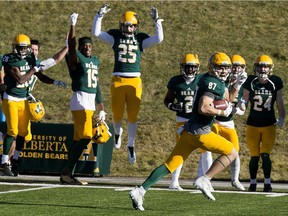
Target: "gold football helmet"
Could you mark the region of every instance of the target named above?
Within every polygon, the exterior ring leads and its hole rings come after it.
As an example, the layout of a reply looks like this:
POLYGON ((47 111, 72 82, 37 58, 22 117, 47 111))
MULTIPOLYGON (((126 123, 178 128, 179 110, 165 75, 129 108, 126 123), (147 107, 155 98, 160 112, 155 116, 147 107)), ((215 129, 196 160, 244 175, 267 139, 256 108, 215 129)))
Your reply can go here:
POLYGON ((30 113, 30 121, 36 122, 41 120, 44 116, 45 114, 45 110, 43 105, 41 101, 31 97, 30 97, 26 100, 28 100, 28 104, 30 113))
POLYGON ((31 45, 30 39, 27 35, 21 34, 20 34, 15 37, 12 45, 13 51, 13 52, 19 56, 19 57, 24 58, 31 53, 30 47, 31 45))
POLYGON ((119 23, 120 29, 123 34, 127 36, 132 36, 136 34, 138 30, 139 25, 139 21, 138 16, 135 12, 131 11, 126 11, 121 17, 119 23), (132 32, 128 32, 126 31, 124 26, 133 26, 131 25, 135 26, 135 30, 132 32))
POLYGON ((230 57, 226 54, 222 52, 217 52, 213 54, 212 54, 208 61, 208 72, 212 75, 216 77, 222 81, 226 81, 227 77, 228 77, 231 71, 231 65, 232 65, 230 57), (220 67, 224 67, 224 70, 219 70, 220 67))
POLYGON ((254 64, 254 74, 258 76, 260 78, 266 79, 273 74, 272 71, 274 67, 273 61, 270 56, 266 55, 260 55, 256 60, 254 64), (265 71, 265 70, 266 69, 262 70, 262 67, 268 67, 269 69, 265 71))
POLYGON ((187 79, 191 79, 191 80, 195 78, 195 77, 199 72, 200 62, 197 54, 189 54, 191 53, 187 54, 180 60, 180 71, 184 76, 187 79))
POLYGON ((98 144, 103 144, 107 142, 110 138, 113 135, 109 132, 109 128, 105 121, 102 121, 96 118, 93 118, 93 125, 92 132, 93 134, 92 141, 98 144))
POLYGON ((246 67, 246 63, 244 58, 242 56, 238 55, 232 55, 231 59, 232 65, 232 70, 229 78, 232 79, 236 79, 238 75, 239 74, 245 72, 246 67))

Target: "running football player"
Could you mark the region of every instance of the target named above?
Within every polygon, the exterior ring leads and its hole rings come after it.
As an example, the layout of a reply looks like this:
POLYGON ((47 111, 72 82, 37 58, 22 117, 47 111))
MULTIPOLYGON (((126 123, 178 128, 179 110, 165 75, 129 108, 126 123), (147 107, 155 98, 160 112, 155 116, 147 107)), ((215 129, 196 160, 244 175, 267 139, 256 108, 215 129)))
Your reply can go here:
POLYGON ((133 207, 137 210, 144 211, 143 202, 143 198, 148 189, 164 176, 175 171, 187 158, 191 153, 198 148, 220 154, 220 156, 215 160, 206 174, 196 179, 194 185, 210 200, 215 201, 215 198, 212 194, 210 188, 210 180, 218 173, 227 167, 236 158, 238 153, 231 142, 219 135, 214 133, 212 130, 213 121, 215 116, 229 116, 232 111, 232 106, 230 103, 225 110, 216 109, 211 105, 215 99, 223 99, 227 97, 228 91, 226 87, 225 82, 231 70, 231 61, 228 55, 222 52, 216 52, 208 59, 208 70, 198 82, 197 86, 197 90, 190 119, 184 126, 180 136, 180 138, 167 160, 161 165, 158 168, 154 169, 150 175, 140 187, 136 187, 129 193, 133 207))

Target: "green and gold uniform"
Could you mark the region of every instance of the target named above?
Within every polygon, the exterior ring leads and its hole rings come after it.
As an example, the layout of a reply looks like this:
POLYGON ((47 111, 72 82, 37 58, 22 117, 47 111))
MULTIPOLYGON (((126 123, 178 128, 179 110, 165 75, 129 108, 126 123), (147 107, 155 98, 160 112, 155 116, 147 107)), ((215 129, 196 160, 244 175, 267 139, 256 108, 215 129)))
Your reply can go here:
POLYGON ((140 58, 143 51, 142 44, 143 40, 149 38, 149 35, 145 33, 138 33, 132 37, 128 37, 123 34, 120 30, 116 29, 112 29, 106 32, 114 38, 113 50, 114 52, 114 64, 113 75, 111 82, 111 104, 113 119, 115 122, 119 122, 123 119, 125 104, 127 105, 127 114, 128 122, 135 123, 137 122, 137 116, 139 112, 141 102, 142 92, 142 81, 140 77, 141 66, 140 65, 140 58))
MULTIPOLYGON (((4 81, 7 86, 7 88, 4 94, 3 107, 3 111, 6 117, 7 130, 7 134, 11 137, 17 137, 17 135, 23 137, 24 142, 24 137, 28 134, 28 130, 27 130, 29 122, 29 111, 28 104, 26 98, 28 96, 29 88, 29 84, 30 83, 26 82, 22 84, 17 83, 15 79, 9 73, 5 73, 4 81)), ((3 67, 18 67, 22 75, 28 72, 35 64, 35 59, 28 55, 26 58, 22 59, 18 57, 14 54, 11 53, 3 56, 3 67)), ((13 140, 5 138, 4 143, 4 154, 9 154, 10 146, 13 140)))
POLYGON ((260 83, 257 76, 249 75, 245 83, 243 84, 243 88, 248 90, 249 92, 250 112, 246 124, 247 124, 246 133, 246 142, 248 147, 250 151, 250 156, 258 156, 263 153, 270 153, 275 143, 276 135, 276 129, 275 125, 276 121, 274 106, 276 99, 277 95, 277 91, 283 88, 283 83, 281 78, 275 75, 270 76, 266 83, 260 83))
POLYGON ((216 99, 223 99, 225 91, 225 83, 213 76, 208 73, 205 73, 202 78, 198 81, 197 85, 197 89, 196 96, 194 101, 191 115, 189 120, 184 126, 184 130, 181 135, 179 140, 176 145, 169 157, 164 164, 171 173, 181 164, 185 161, 192 151, 198 148, 201 148, 216 153, 228 155, 233 149, 233 144, 222 137, 218 135, 211 131, 212 126, 214 121, 214 116, 205 116, 199 113, 198 108, 200 101, 201 97, 208 94, 212 96, 216 99))
POLYGON ((81 139, 92 139, 92 118, 94 114, 95 108, 95 103, 102 103, 102 96, 101 91, 100 84, 98 80, 98 70, 100 63, 99 59, 95 56, 87 57, 83 55, 80 51, 77 51, 76 54, 79 61, 75 70, 69 70, 69 73, 72 80, 72 89, 74 93, 71 99, 70 104, 70 108, 72 112, 74 120, 74 140, 78 141, 81 139))

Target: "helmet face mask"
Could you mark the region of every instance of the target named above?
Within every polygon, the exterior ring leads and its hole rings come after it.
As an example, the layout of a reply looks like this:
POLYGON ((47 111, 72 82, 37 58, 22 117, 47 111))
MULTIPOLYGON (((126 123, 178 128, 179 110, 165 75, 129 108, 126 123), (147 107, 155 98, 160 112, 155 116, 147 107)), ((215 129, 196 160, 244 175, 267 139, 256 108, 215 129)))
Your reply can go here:
POLYGON ((246 63, 243 57, 239 55, 233 55, 231 58, 232 65, 231 72, 229 78, 229 79, 233 79, 232 80, 237 78, 238 74, 240 74, 244 72, 245 72, 246 67, 246 63))
POLYGON ((126 11, 121 17, 119 23, 120 29, 123 34, 128 37, 132 37, 136 34, 137 34, 139 26, 139 21, 138 16, 135 12, 131 11, 126 11))
POLYGON ((199 72, 200 64, 199 60, 198 55, 194 54, 186 54, 182 60, 181 58, 180 65, 180 71, 183 75, 186 80, 191 81, 196 77, 199 72))
POLYGON ((23 59, 23 58, 27 57, 26 56, 31 54, 31 50, 30 46, 31 46, 30 38, 27 36, 23 34, 20 34, 16 36, 13 42, 12 49, 13 47, 13 52, 19 57, 23 59))
POLYGON ((226 54, 222 52, 219 52, 215 53, 209 58, 208 63, 208 72, 219 79, 224 82, 227 79, 231 72, 231 65, 232 65, 230 57, 226 54))
POLYGON ((266 55, 262 55, 257 58, 255 63, 254 64, 254 74, 258 76, 259 78, 264 80, 268 79, 268 77, 272 75, 272 71, 274 67, 273 60, 269 57, 271 56, 266 55))

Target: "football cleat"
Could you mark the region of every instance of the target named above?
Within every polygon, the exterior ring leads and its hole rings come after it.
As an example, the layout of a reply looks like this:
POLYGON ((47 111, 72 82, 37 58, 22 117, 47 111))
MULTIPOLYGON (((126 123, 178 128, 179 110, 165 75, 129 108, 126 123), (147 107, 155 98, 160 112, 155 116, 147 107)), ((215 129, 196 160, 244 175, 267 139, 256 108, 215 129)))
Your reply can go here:
POLYGON ((183 188, 179 185, 170 185, 169 188, 171 190, 179 191, 183 191, 183 188))
POLYGON ((116 149, 120 149, 121 145, 121 138, 123 133, 123 129, 121 128, 120 127, 120 131, 119 135, 115 134, 114 135, 114 146, 116 149))
POLYGON ((70 175, 61 175, 60 180, 61 184, 74 185, 86 185, 89 183, 87 182, 81 181, 75 178, 74 176, 70 175))
POLYGON ((272 189, 271 184, 264 184, 264 187, 263 192, 272 192, 272 189))
POLYGON ((130 163, 134 164, 136 161, 136 155, 134 149, 134 147, 129 147, 128 145, 128 159, 130 163))
POLYGON ((200 176, 202 177, 197 178, 195 182, 194 181, 194 186, 198 187, 196 188, 198 189, 202 192, 205 197, 212 201, 215 201, 216 200, 214 196, 212 194, 210 190, 210 185, 209 187, 210 181, 210 180, 204 176, 200 176))
POLYGON ((140 188, 136 187, 131 191, 130 191, 129 195, 132 201, 132 205, 134 209, 142 211, 145 211, 144 207, 141 205, 143 205, 144 195, 140 188))
POLYGON ((257 184, 250 184, 249 189, 248 187, 248 191, 255 192, 256 192, 257 184))
POLYGON ((233 181, 232 180, 231 185, 238 190, 240 190, 244 191, 245 189, 245 187, 239 182, 241 181, 236 180, 238 181, 233 181))
POLYGON ((13 156, 10 161, 11 161, 11 170, 13 174, 15 177, 19 175, 19 158, 18 160, 14 159, 13 160, 13 156))
POLYGON ((13 172, 11 171, 7 163, 3 163, 5 164, 1 164, 0 169, 2 172, 4 176, 14 176, 13 172))

